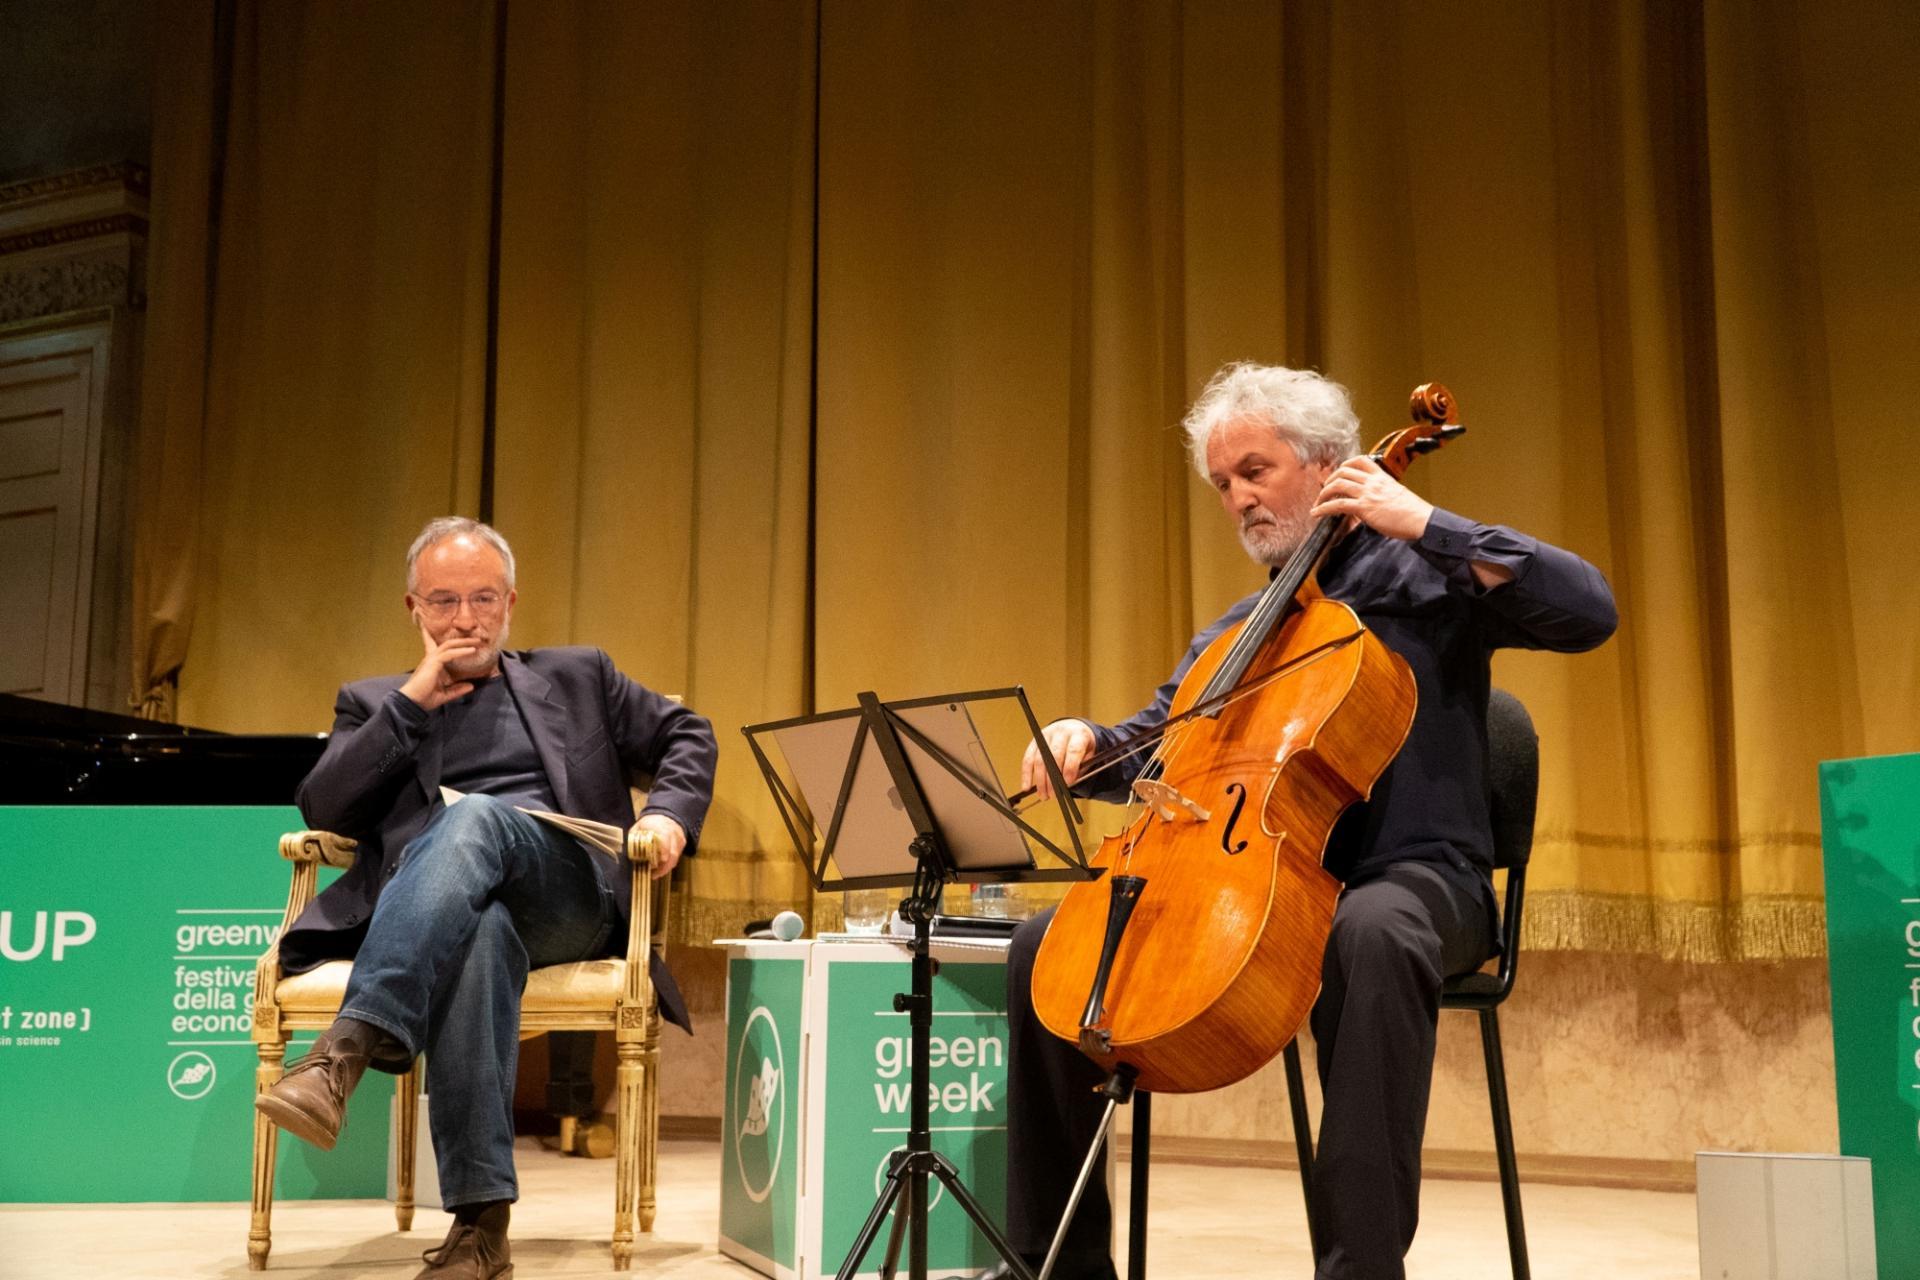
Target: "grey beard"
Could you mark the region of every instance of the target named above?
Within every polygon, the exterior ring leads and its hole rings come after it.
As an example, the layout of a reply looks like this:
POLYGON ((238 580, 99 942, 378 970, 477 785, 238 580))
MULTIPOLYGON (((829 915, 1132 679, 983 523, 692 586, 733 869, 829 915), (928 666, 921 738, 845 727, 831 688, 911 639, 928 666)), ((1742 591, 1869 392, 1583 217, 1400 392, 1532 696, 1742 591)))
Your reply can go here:
POLYGON ((503 624, 489 646, 471 659, 456 665, 450 663, 447 669, 455 677, 461 679, 475 678, 494 668, 506 646, 510 629, 508 624, 503 624))
POLYGON ((1262 507, 1258 514, 1267 518, 1241 524, 1239 538, 1245 551, 1258 562, 1269 567, 1281 567, 1306 540, 1311 524, 1304 512, 1296 513, 1290 518, 1284 518, 1262 507))

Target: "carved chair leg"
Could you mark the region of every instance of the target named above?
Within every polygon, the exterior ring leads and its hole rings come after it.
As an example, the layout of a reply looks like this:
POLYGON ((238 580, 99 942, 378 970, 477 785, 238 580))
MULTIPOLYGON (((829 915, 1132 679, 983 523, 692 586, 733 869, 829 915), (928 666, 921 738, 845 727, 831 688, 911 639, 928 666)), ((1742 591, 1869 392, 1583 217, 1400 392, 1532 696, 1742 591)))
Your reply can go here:
MULTIPOLYGON (((271 1246, 271 1216, 277 1149, 277 1128, 264 1114, 256 1110, 254 1116, 251 1218, 247 1249, 249 1270, 265 1270, 271 1246)), ((262 1093, 279 1081, 284 1073, 284 1058, 287 1045, 284 1039, 277 1042, 257 1041, 259 1062, 256 1071, 256 1093, 262 1093)))
POLYGON ((643 1046, 639 1039, 617 1036, 615 1209, 612 1251, 615 1270, 630 1269, 634 1245, 635 1203, 640 1174, 639 1148, 645 1072, 642 1062, 643 1046))
POLYGON ((661 1019, 656 1008, 649 1011, 642 1055, 643 1079, 639 1129, 638 1219, 640 1232, 651 1233, 655 1222, 658 1154, 661 1019))
POLYGON ((421 1061, 417 1056, 407 1071, 396 1077, 397 1125, 392 1139, 395 1144, 396 1174, 395 1216, 398 1230, 404 1232, 410 1230, 415 1212, 416 1164, 419 1086, 421 1061))

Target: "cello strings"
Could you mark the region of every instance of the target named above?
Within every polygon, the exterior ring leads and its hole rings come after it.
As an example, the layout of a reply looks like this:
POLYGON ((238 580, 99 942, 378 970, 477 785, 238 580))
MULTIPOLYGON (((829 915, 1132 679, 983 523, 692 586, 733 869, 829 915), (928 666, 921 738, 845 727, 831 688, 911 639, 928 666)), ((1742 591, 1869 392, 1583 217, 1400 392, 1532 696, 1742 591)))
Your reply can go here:
MULTIPOLYGON (((1310 533, 1295 547, 1265 588, 1199 700, 1221 692, 1214 687, 1223 677, 1231 683, 1238 680, 1265 644, 1275 623, 1282 617, 1344 529, 1348 517, 1339 514, 1322 517, 1310 533)), ((1383 464, 1395 440, 1406 432, 1391 433, 1365 455, 1376 464, 1383 464)))
MULTIPOLYGON (((1316 662, 1360 638, 1363 632, 1355 631, 1323 642, 1279 667, 1247 680, 1224 693, 1202 701, 1130 744, 1123 744, 1126 748, 1079 775, 1074 784, 1078 786, 1152 747, 1155 751, 1149 762, 1164 761, 1167 753, 1174 749, 1199 718, 1224 710, 1272 683, 1302 670, 1310 663, 1316 662)), ((1036 795, 1013 810, 1017 816, 1045 801, 1036 795)), ((1141 802, 1136 799, 1128 803, 1129 808, 1141 802)))
MULTIPOLYGON (((1246 652, 1249 645, 1254 651, 1263 646, 1273 625, 1296 599, 1300 590, 1337 539, 1348 517, 1341 515, 1325 516, 1286 560, 1262 594, 1216 672, 1215 680, 1223 673, 1241 674, 1256 654, 1246 652), (1283 583, 1292 584, 1283 592, 1277 589, 1283 583)), ((1376 464, 1382 463, 1389 451, 1384 441, 1367 455, 1376 464)))
MULTIPOLYGON (((1326 516, 1296 549, 1258 602, 1241 634, 1240 640, 1250 644, 1256 649, 1263 646, 1272 627, 1295 601, 1300 588, 1314 571, 1332 543, 1344 516, 1326 516), (1276 590, 1283 583, 1292 583, 1291 588, 1284 591, 1276 590)), ((1235 656, 1239 656, 1237 643, 1235 656)))
MULTIPOLYGON (((1141 741, 1150 743, 1171 736, 1171 730, 1202 717, 1211 717, 1271 683, 1296 671, 1359 638, 1362 632, 1356 631, 1324 641, 1310 650, 1281 665, 1254 677, 1248 678, 1226 690, 1201 699, 1154 730, 1141 735, 1141 741)), ((1111 767, 1117 760, 1102 760, 1095 768, 1080 775, 1083 779, 1111 767)), ((1139 748, 1131 747, 1117 758, 1130 758, 1139 748)))
MULTIPOLYGON (((1365 633, 1363 629, 1325 642, 1277 668, 1237 685, 1219 698, 1221 711, 1288 675, 1293 674, 1360 638, 1365 633)), ((1140 842, 1153 827, 1156 817, 1162 822, 1168 821, 1156 806, 1148 806, 1147 821, 1138 821, 1134 811, 1147 802, 1136 794, 1127 807, 1127 815, 1123 828, 1131 833, 1118 859, 1117 874, 1132 874, 1131 860, 1140 842)), ((1164 727, 1153 760, 1170 767, 1185 746, 1185 740, 1198 725, 1196 714, 1205 703, 1197 703, 1188 713, 1164 727)), ((1112 766, 1137 750, 1101 766, 1101 771, 1112 766)))
MULTIPOLYGON (((1197 715, 1211 715, 1231 704, 1237 694, 1259 687, 1259 683, 1239 683, 1268 638, 1272 624, 1294 600, 1298 587, 1284 593, 1278 590, 1279 584, 1298 575, 1300 583, 1332 542, 1329 530, 1341 517, 1326 517, 1293 553, 1264 589, 1193 706, 1162 725, 1093 755, 1088 762, 1093 766, 1081 774, 1075 784, 1134 757, 1144 745, 1154 745, 1176 724, 1197 715), (1232 684, 1222 678, 1231 671, 1232 684)), ((1008 803, 1018 805, 1036 795, 1038 787, 1029 787, 1010 797, 1008 803)), ((1157 748, 1147 767, 1161 758, 1157 748)), ((1036 799, 1014 811, 1022 813, 1036 799)), ((1344 644, 1349 637, 1330 645, 1344 644)), ((1296 662, 1314 656, 1311 652, 1296 662)))
POLYGON ((1249 648, 1256 650, 1264 645, 1272 625, 1294 599, 1299 589, 1332 540, 1330 530, 1344 517, 1331 516, 1323 518, 1310 534, 1293 551, 1261 595, 1238 636, 1220 665, 1219 671, 1231 670, 1234 662, 1243 658, 1250 662, 1249 648), (1286 590, 1280 590, 1282 582, 1293 584, 1286 590))
MULTIPOLYGON (((1359 638, 1361 633, 1355 632, 1326 641, 1282 666, 1267 672, 1203 703, 1199 703, 1154 730, 1141 735, 1132 743, 1122 744, 1125 748, 1080 774, 1075 783, 1079 785, 1151 747, 1156 749, 1150 763, 1166 759, 1163 752, 1176 745, 1195 719, 1222 711, 1279 679, 1288 676, 1359 638)), ((1037 796, 1014 810, 1016 814, 1023 813, 1043 801, 1037 796)))

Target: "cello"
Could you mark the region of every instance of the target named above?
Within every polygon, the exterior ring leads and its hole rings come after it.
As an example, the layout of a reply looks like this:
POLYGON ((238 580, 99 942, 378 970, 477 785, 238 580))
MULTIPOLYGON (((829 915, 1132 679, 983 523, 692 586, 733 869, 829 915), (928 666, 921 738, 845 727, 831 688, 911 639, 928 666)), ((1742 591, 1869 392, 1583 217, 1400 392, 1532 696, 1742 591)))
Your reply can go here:
MULTIPOLYGON (((1039 950, 1032 978, 1032 1005, 1042 1024, 1109 1071, 1127 1071, 1139 1088, 1172 1093, 1202 1092, 1238 1082, 1272 1059, 1294 1037, 1318 994, 1323 955, 1341 883, 1321 865, 1335 822, 1350 805, 1367 797, 1406 739, 1418 701, 1412 671, 1347 606, 1320 593, 1315 574, 1348 517, 1324 517, 1268 584, 1247 618, 1215 639, 1194 661, 1177 688, 1157 745, 1132 787, 1139 811, 1103 842, 1092 864, 1107 871, 1105 893, 1097 880, 1075 884, 1064 896, 1039 950)), ((1448 389, 1430 382, 1412 393, 1412 424, 1379 441, 1369 456, 1397 479, 1414 459, 1464 432, 1448 389)), ((1141 748, 1124 742, 1087 764, 1096 768, 1141 748)))

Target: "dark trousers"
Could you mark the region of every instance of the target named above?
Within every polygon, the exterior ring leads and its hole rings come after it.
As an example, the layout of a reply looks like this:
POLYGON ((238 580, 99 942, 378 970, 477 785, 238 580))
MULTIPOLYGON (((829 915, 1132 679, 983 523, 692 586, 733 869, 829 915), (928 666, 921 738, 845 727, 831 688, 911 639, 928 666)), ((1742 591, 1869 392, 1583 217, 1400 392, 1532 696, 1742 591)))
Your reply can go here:
MULTIPOLYGON (((1325 952, 1321 992, 1310 1017, 1324 1102, 1314 1174, 1317 1226, 1322 1252, 1315 1275, 1320 1280, 1401 1280, 1418 1219, 1421 1150, 1435 1048, 1439 990, 1446 977, 1476 969, 1493 951, 1492 926, 1476 873, 1405 861, 1341 894, 1325 952)), ((1040 1257, 1049 1246, 1105 1105, 1095 1090, 1105 1074, 1072 1045, 1046 1031, 1034 1014, 1029 997, 1033 962, 1053 913, 1049 910, 1023 925, 1014 935, 1008 961, 1009 1047, 1008 1236, 1019 1251, 1040 1257)), ((1104 1258, 1109 1248, 1111 1211, 1103 1180, 1095 1177, 1074 1218, 1064 1248, 1076 1258, 1104 1258)))

